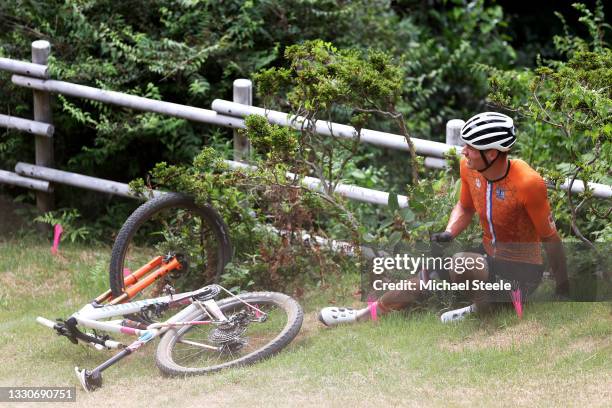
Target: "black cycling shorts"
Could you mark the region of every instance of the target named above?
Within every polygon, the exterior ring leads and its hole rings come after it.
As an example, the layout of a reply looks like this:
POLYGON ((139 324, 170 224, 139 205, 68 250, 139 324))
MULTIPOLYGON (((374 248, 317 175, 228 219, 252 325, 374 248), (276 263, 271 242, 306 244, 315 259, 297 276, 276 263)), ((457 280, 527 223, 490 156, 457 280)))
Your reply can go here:
MULTIPOLYGON (((541 282, 543 277, 544 265, 540 264, 533 264, 497 259, 484 254, 487 261, 490 282, 501 282, 499 281, 511 282, 513 289, 520 287, 524 297, 534 292, 541 282)), ((497 300, 505 301, 508 293, 504 291, 500 293, 496 293, 496 297, 503 296, 497 300)))

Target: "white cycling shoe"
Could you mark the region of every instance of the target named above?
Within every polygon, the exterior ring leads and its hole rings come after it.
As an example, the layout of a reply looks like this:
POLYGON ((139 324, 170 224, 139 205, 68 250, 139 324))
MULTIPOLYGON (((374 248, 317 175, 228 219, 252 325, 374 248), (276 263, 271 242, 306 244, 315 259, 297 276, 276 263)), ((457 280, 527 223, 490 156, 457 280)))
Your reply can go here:
POLYGON ((476 306, 477 305, 473 304, 459 309, 449 311, 444 313, 440 317, 442 323, 448 323, 453 322, 460 321, 466 318, 470 314, 476 311, 476 306))
POLYGON ((353 323, 357 321, 357 312, 354 308, 338 307, 324 307, 319 313, 318 318, 320 322, 327 326, 335 326, 341 324, 346 324, 353 323))
MULTIPOLYGON (((344 324, 348 324, 357 322, 357 316, 359 311, 352 308, 340 307, 324 307, 319 313, 318 318, 320 322, 329 327, 344 324)), ((472 304, 463 308, 449 311, 442 314, 440 318, 443 323, 447 323, 459 321, 465 319, 470 314, 476 312, 476 305, 472 304)))

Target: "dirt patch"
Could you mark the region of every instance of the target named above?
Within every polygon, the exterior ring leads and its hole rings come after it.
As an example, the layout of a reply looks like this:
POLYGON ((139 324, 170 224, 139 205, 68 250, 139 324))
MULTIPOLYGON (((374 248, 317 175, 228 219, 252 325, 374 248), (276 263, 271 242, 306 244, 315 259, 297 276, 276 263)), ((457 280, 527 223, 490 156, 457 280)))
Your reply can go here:
POLYGON ((65 275, 58 276, 53 279, 32 279, 27 277, 26 273, 17 268, 16 272, 6 271, 0 274, 0 285, 2 289, 0 293, 4 293, 10 297, 30 297, 36 295, 41 295, 57 291, 66 291, 71 289, 70 281, 65 275))
POLYGON ((544 327, 538 322, 530 321, 532 322, 522 322, 517 325, 498 330, 492 333, 481 329, 463 340, 457 341, 444 341, 440 343, 440 347, 444 350, 454 352, 461 352, 465 350, 476 350, 491 349, 506 350, 514 347, 532 344, 535 340, 543 335, 545 331, 544 327))
POLYGON ((85 263, 92 264, 94 264, 97 259, 96 258, 96 253, 92 251, 86 250, 84 250, 79 253, 79 260, 85 263))
POLYGON ((568 347, 568 351, 572 352, 576 352, 593 353, 597 352, 604 348, 612 347, 612 339, 608 338, 601 338, 599 339, 591 337, 585 337, 587 338, 582 338, 575 341, 568 347))
MULTIPOLYGON (((609 377, 587 372, 575 379, 537 378, 510 380, 492 380, 482 385, 454 384, 450 387, 432 383, 424 385, 416 383, 404 388, 395 388, 394 392, 378 390, 376 386, 381 384, 376 381, 366 387, 360 386, 361 380, 351 376, 343 379, 345 387, 339 387, 334 383, 326 384, 315 388, 304 383, 290 373, 284 372, 273 373, 266 372, 266 383, 256 383, 240 374, 226 378, 222 384, 213 377, 198 377, 183 379, 165 379, 152 376, 143 384, 142 379, 126 380, 116 386, 122 387, 124 393, 129 393, 130 397, 122 400, 122 407, 140 407, 145 399, 149 407, 166 407, 174 405, 184 407, 285 407, 360 407, 383 406, 418 407, 444 407, 453 406, 462 407, 485 406, 508 407, 526 406, 535 407, 566 406, 608 406, 610 396, 609 377)), ((109 383, 106 387, 88 395, 78 389, 77 406, 97 406, 116 398, 116 391, 109 383)))
POLYGON ((300 331, 292 343, 297 344, 301 343, 313 335, 316 331, 320 330, 321 326, 317 318, 317 314, 313 312, 304 312, 304 318, 303 323, 300 331))

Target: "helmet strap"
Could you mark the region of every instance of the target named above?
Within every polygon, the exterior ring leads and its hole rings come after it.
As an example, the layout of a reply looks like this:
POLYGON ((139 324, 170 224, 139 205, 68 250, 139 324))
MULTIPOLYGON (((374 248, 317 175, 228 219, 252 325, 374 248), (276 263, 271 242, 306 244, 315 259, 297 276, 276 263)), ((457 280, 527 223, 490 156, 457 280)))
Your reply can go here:
POLYGON ((491 167, 496 161, 499 158, 500 154, 499 150, 495 158, 490 162, 488 160, 485 155, 483 150, 479 150, 481 157, 483 160, 485 164, 485 167, 482 169, 476 170, 481 173, 485 171, 491 167))

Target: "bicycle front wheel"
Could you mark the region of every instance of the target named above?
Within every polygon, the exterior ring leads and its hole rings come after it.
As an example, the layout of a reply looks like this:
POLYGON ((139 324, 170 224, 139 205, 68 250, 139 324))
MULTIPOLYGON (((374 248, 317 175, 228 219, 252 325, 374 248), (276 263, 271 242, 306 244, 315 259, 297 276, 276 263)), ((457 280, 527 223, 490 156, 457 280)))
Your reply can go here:
MULTIPOLYGON (((301 327, 303 320, 303 311, 300 305, 292 298, 284 294, 272 292, 255 292, 238 295, 241 300, 232 297, 219 301, 218 305, 230 322, 236 322, 236 324, 224 326, 211 324, 186 326, 168 331, 161 339, 156 352, 156 363, 163 373, 170 376, 196 375, 209 373, 232 367, 252 364, 278 352, 296 337, 301 327), (242 302, 252 305, 265 314, 266 319, 261 319, 261 315, 242 302)), ((205 319, 204 311, 193 320, 205 319)))
POLYGON ((182 194, 168 193, 150 200, 138 207, 125 222, 118 234, 113 246, 110 263, 110 285, 113 296, 117 297, 123 293, 125 287, 124 276, 136 271, 157 257, 171 255, 181 259, 184 268, 171 272, 146 289, 145 297, 158 296, 165 285, 169 284, 178 291, 186 291, 201 287, 208 283, 218 282, 223 269, 231 257, 231 246, 227 227, 220 216, 212 207, 196 205, 192 198, 182 194))

